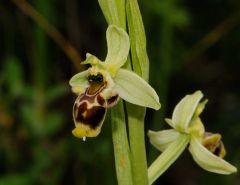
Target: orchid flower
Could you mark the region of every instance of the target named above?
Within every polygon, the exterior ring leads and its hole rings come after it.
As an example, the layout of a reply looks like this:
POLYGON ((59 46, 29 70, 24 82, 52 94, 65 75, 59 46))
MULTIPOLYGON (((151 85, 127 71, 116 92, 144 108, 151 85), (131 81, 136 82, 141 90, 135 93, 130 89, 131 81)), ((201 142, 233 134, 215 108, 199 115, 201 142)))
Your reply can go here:
MULTIPOLYGON (((222 174, 228 174, 238 171, 235 167, 223 159, 226 153, 224 146, 221 140, 221 135, 208 132, 206 132, 203 124, 199 116, 202 112, 208 100, 201 102, 200 101, 203 96, 202 91, 197 91, 190 95, 185 96, 176 106, 174 110, 172 115, 172 119, 165 119, 168 124, 173 128, 157 132, 149 131, 148 135, 150 139, 151 144, 158 149, 163 152, 167 150, 172 145, 173 150, 179 150, 175 147, 180 147, 180 145, 176 145, 177 140, 181 138, 185 138, 186 144, 183 144, 183 149, 178 149, 182 151, 187 145, 189 142, 189 150, 193 158, 198 165, 204 169, 208 171, 217 173, 222 174)), ((150 169, 150 176, 156 179, 157 175, 156 171, 157 165, 152 165, 155 166, 150 169)), ((170 150, 168 154, 172 153, 170 150)), ((164 161, 163 157, 161 160, 164 161)))
POLYGON ((73 119, 76 127, 72 132, 74 136, 85 139, 87 137, 94 137, 99 134, 108 108, 113 106, 119 101, 119 97, 129 102, 140 106, 152 108, 157 110, 160 108, 159 97, 151 86, 143 79, 133 72, 122 68, 121 67, 126 63, 130 47, 130 44, 128 34, 121 28, 114 25, 110 25, 107 30, 106 33, 108 52, 105 61, 102 61, 93 55, 89 54, 86 55, 86 60, 81 64, 87 64, 91 66, 90 68, 73 76, 70 80, 70 86, 72 87, 72 91, 78 95, 73 107, 73 119))

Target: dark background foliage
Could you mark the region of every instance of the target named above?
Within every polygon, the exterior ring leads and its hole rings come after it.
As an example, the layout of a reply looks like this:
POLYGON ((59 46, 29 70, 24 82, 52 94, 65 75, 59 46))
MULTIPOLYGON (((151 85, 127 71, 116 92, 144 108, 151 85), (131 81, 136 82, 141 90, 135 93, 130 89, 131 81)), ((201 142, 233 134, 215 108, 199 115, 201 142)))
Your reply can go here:
MULTIPOLYGON (((105 121, 102 132, 97 138, 89 139, 85 142, 73 137, 70 132, 74 128, 71 111, 75 96, 70 91, 67 80, 78 71, 57 44, 33 21, 21 11, 9 0, 1 0, 0 7, 0 141, 0 185, 42 185, 71 184, 75 185, 116 184, 111 138, 111 126, 109 121, 105 121)), ((228 153, 226 159, 240 168, 240 87, 239 83, 240 79, 240 1, 234 0, 204 0, 200 1, 182 0, 139 0, 145 26, 150 62, 150 82, 158 92, 163 108, 157 112, 148 110, 146 120, 146 131, 150 129, 157 130, 167 127, 163 120, 164 117, 170 117, 173 109, 177 102, 185 95, 200 89, 209 101, 204 112, 201 116, 208 131, 221 133, 228 153)), ((85 53, 89 52, 104 60, 106 52, 105 32, 107 25, 97 2, 96 1, 60 0, 32 0, 28 2, 62 33, 67 40, 79 51, 81 58, 85 59, 85 53)), ((187 150, 155 184, 176 185, 240 185, 240 178, 239 173, 228 176, 224 176, 206 172, 197 166, 193 161, 187 150)), ((159 153, 151 146, 146 138, 149 165, 159 153)))

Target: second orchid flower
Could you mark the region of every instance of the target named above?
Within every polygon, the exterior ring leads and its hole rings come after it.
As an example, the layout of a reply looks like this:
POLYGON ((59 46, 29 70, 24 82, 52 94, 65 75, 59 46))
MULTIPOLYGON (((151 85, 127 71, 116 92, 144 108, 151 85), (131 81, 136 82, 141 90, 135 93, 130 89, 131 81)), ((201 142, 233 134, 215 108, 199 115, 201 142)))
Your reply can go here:
POLYGON ((177 158, 189 143, 189 150, 193 157, 196 163, 204 169, 208 171, 217 173, 222 174, 228 174, 236 172, 237 170, 235 167, 223 159, 226 153, 224 146, 221 140, 221 135, 208 132, 206 132, 203 124, 199 116, 202 112, 208 100, 201 102, 200 101, 203 96, 202 91, 197 91, 190 95, 185 96, 176 106, 174 110, 172 115, 172 119, 165 119, 168 124, 173 128, 157 132, 153 131, 149 131, 148 135, 150 139, 151 144, 159 150, 163 152, 155 162, 150 166, 149 171, 149 178, 150 184, 169 167, 177 158))

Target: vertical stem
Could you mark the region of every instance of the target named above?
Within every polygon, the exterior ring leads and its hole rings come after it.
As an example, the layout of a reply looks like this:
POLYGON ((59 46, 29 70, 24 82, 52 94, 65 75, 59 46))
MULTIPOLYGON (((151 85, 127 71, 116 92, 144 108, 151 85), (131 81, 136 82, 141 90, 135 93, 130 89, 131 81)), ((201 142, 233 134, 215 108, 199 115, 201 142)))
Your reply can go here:
POLYGON ((113 142, 115 159, 115 163, 117 175, 118 185, 133 185, 131 167, 129 146, 127 136, 125 118, 123 106, 123 102, 121 100, 116 106, 111 109, 111 113, 112 131, 113 142))
POLYGON ((146 185, 148 184, 147 171, 147 167, 146 154, 145 147, 144 120, 146 109, 141 107, 136 106, 132 104, 127 104, 128 119, 130 147, 131 149, 131 161, 132 167, 133 179, 134 185, 146 185))
MULTIPOLYGON (((131 160, 134 185, 148 185, 147 170, 147 165, 145 145, 144 125, 144 121, 146 110, 146 108, 141 107, 127 103, 128 122, 131 157, 131 160)), ((140 76, 147 81, 149 72, 149 63, 146 48, 146 41, 145 32, 140 11, 137 0, 126 0, 127 24, 130 38, 131 46, 131 64, 132 70, 140 76)))
MULTIPOLYGON (((109 24, 115 24, 125 29, 126 16, 127 14, 127 24, 130 38, 131 46, 131 60, 127 60, 132 63, 127 65, 129 67, 131 66, 133 71, 146 80, 148 79, 148 74, 149 70, 148 65, 148 58, 146 50, 146 42, 145 33, 142 21, 141 14, 139 9, 137 0, 117 0, 98 0, 108 23, 109 24)), ((148 185, 147 171, 147 167, 145 147, 144 130, 144 121, 145 113, 146 109, 144 108, 129 104, 126 104, 126 113, 128 117, 129 135, 130 144, 131 160, 129 165, 131 164, 133 185, 148 185)), ((122 159, 119 155, 120 150, 115 150, 115 156, 118 180, 121 179, 121 183, 124 178, 122 173, 123 171, 118 169, 118 165, 122 165, 117 161, 122 159)), ((116 137, 113 137, 114 149, 119 147, 114 145, 125 143, 124 139, 127 139, 127 133, 124 134, 126 138, 120 137, 116 132, 121 132, 119 128, 115 130, 116 134, 116 137), (123 141, 121 142, 116 142, 118 139, 123 141)), ((116 110, 116 115, 111 114, 111 119, 117 118, 123 110, 119 109, 118 112, 116 110)), ((125 132, 127 130, 123 129, 125 132)))
MULTIPOLYGON (((116 171, 117 175, 118 185, 131 185, 135 184, 133 182, 131 162, 127 132, 126 126, 127 122, 127 117, 125 120, 125 114, 127 114, 123 108, 122 100, 116 106, 111 109, 111 117, 112 127, 113 141, 115 160, 116 171)), ((123 28, 126 29, 126 19, 125 0, 98 0, 101 8, 106 19, 109 24, 114 24, 123 28)))

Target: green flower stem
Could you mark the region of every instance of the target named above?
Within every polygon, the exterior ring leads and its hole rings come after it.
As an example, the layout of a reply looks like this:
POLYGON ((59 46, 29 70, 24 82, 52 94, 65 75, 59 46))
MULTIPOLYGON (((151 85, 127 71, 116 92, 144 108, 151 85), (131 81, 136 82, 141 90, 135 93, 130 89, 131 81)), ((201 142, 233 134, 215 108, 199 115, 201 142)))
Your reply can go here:
POLYGON ((117 175, 118 185, 133 185, 131 167, 129 146, 127 137, 126 124, 123 106, 123 104, 121 100, 118 104, 111 109, 111 114, 112 130, 113 144, 114 148, 115 160, 116 171, 117 175))
POLYGON ((144 124, 144 120, 146 109, 132 104, 127 103, 128 121, 130 146, 131 150, 131 161, 132 167, 133 179, 134 185, 148 185, 147 168, 146 153, 145 149, 144 124))
MULTIPOLYGON (((134 185, 148 185, 147 170, 147 165, 145 145, 144 124, 144 120, 146 109, 141 107, 130 104, 127 103, 128 121, 129 131, 129 135, 131 154, 131 158, 133 178, 134 185)), ((149 67, 149 63, 147 54, 146 49, 146 41, 145 32, 143 24, 142 19, 137 0, 126 0, 127 24, 130 38, 131 46, 131 64, 132 70, 147 81, 148 81, 149 67)))
POLYGON ((148 176, 149 184, 151 184, 168 169, 171 164, 175 161, 184 150, 189 142, 190 140, 190 139, 189 135, 184 134, 180 134, 180 136, 164 151, 159 156, 151 165, 148 169, 148 176))
MULTIPOLYGON (((149 68, 148 58, 146 50, 146 41, 145 34, 140 11, 139 9, 137 0, 99 0, 99 3, 102 10, 109 25, 110 24, 114 24, 126 29, 126 14, 127 16, 127 22, 131 45, 131 62, 129 58, 129 62, 126 66, 131 69, 136 73, 147 81, 149 68)), ((119 160, 121 160, 121 148, 125 148, 116 145, 122 145, 122 143, 127 143, 127 139, 126 130, 122 128, 122 131, 115 129, 116 135, 113 137, 115 157, 117 172, 118 183, 127 185, 130 184, 130 180, 126 184, 125 179, 131 175, 131 179, 134 185, 148 185, 147 171, 146 152, 145 153, 144 126, 145 108, 140 107, 127 103, 126 106, 128 119, 129 135, 130 148, 131 156, 131 166, 132 174, 128 171, 123 172, 120 168, 121 168, 119 160)), ((111 119, 116 119, 123 110, 119 108, 118 111, 116 109, 116 114, 111 114, 111 119)), ((122 119, 122 124, 118 127, 125 127, 122 119)), ((129 159, 127 155, 126 157, 127 161, 129 159)), ((124 151, 126 155, 129 153, 124 151)), ((129 170, 130 166, 126 169, 129 170)), ((126 146, 125 150, 127 150, 126 146)))
MULTIPOLYGON (((118 185, 133 185, 132 174, 130 154, 126 126, 126 121, 123 108, 122 101, 120 102, 116 106, 111 109, 111 117, 112 127, 113 141, 115 160, 116 171, 117 175, 118 185)), ((98 0, 99 4, 106 19, 109 25, 114 24, 125 29, 126 29, 126 19, 125 0, 98 0)))

